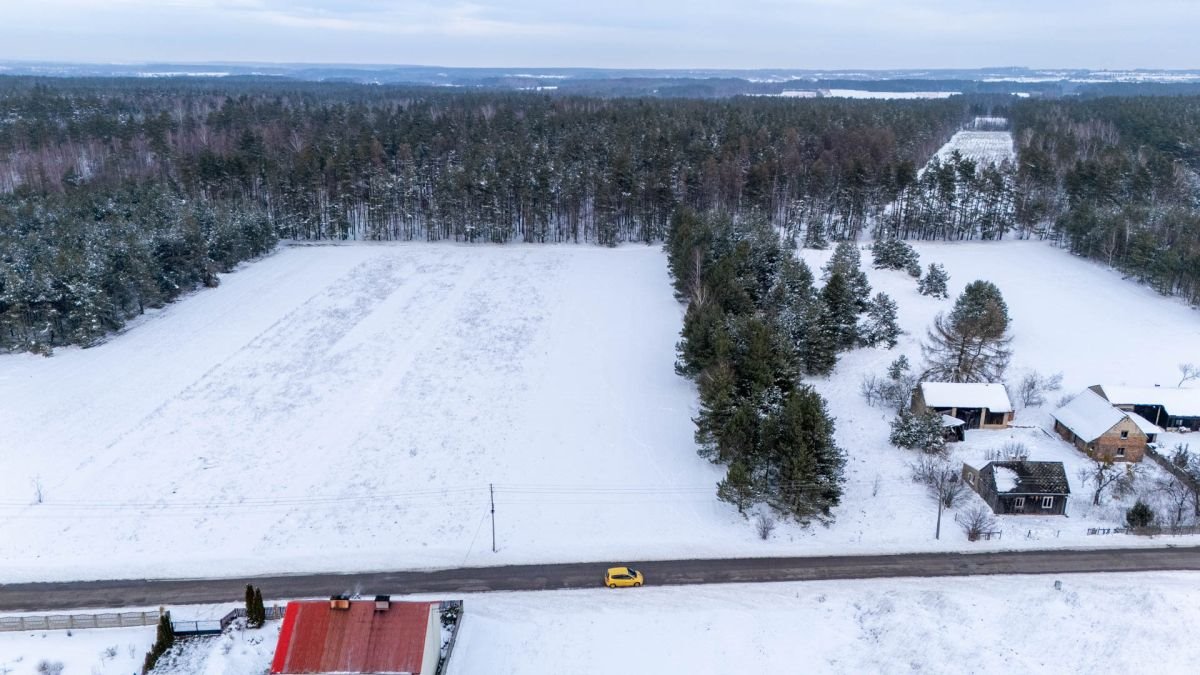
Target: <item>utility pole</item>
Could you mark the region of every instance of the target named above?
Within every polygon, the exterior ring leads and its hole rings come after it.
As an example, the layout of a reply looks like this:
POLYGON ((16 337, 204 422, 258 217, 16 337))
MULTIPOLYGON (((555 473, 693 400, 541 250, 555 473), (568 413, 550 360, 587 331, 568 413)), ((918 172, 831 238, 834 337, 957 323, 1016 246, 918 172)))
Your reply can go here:
POLYGON ((495 527, 495 512, 494 489, 494 485, 489 482, 489 487, 491 510, 492 544, 493 553, 497 553, 495 527))
POLYGON ((943 499, 939 493, 937 501, 938 503, 938 509, 937 522, 935 534, 935 539, 940 540, 940 525, 942 516, 943 504, 943 499))

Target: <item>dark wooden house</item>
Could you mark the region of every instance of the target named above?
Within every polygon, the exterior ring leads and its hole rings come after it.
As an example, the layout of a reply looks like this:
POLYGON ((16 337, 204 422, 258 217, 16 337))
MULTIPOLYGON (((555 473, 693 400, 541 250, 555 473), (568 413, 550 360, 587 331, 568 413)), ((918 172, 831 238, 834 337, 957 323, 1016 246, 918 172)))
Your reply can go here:
POLYGON ((991 462, 979 469, 964 463, 962 473, 963 479, 992 509, 994 513, 1002 515, 1065 515, 1070 488, 1063 464, 1059 462, 1004 461, 991 462))

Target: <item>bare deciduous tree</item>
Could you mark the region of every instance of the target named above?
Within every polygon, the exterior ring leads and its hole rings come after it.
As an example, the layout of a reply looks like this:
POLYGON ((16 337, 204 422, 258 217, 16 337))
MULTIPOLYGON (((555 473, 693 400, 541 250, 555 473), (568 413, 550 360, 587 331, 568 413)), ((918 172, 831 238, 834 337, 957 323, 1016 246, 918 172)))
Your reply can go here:
POLYGON ((959 521, 961 526, 969 541, 977 541, 984 533, 993 531, 996 526, 996 521, 991 511, 986 506, 977 505, 960 516, 959 521))
POLYGON ((1115 465, 1111 460, 1094 458, 1090 466, 1080 469, 1078 474, 1081 482, 1093 488, 1092 505, 1100 505, 1103 492, 1110 486, 1122 478, 1124 472, 1115 465))
POLYGON ((1063 374, 1058 373, 1046 377, 1035 371, 1029 371, 1019 380, 1009 387, 1017 401, 1024 407, 1036 407, 1046 404, 1046 394, 1061 390, 1063 374))
POLYGON ((774 518, 765 513, 760 513, 756 516, 755 525, 756 531, 761 540, 768 540, 776 526, 776 522, 774 518))
POLYGON ((1177 365, 1181 375, 1181 378, 1177 385, 1181 387, 1184 384, 1189 381, 1196 380, 1200 380, 1200 364, 1184 363, 1177 365))

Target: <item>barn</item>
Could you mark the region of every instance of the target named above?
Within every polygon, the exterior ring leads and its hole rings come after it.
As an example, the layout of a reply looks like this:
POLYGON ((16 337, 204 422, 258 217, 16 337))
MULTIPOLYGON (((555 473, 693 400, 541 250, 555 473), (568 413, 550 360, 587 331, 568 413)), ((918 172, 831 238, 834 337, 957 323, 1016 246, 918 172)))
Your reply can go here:
POLYGON ((1054 429, 1063 439, 1073 444, 1081 451, 1096 459, 1117 462, 1141 462, 1148 444, 1155 441, 1161 429, 1136 413, 1120 410, 1089 388, 1073 398, 1069 402, 1052 413, 1055 422, 1054 429))
POLYGON ((1004 429, 1010 425, 1013 417, 1013 406, 1004 385, 996 383, 963 383, 921 382, 914 392, 911 410, 916 413, 932 411, 963 421, 966 429, 1004 429))
POLYGON ((998 514, 1031 515, 1065 515, 1070 489, 1063 464, 1059 462, 1004 461, 988 463, 979 470, 964 463, 962 473, 963 480, 998 514))
POLYGON ((1157 426, 1195 431, 1200 431, 1200 388, 1166 387, 1132 387, 1121 385, 1093 385, 1090 389, 1107 400, 1113 405, 1122 410, 1138 414, 1157 426))
POLYGON ((393 602, 385 595, 373 600, 350 600, 342 595, 327 601, 288 602, 270 672, 274 674, 387 673, 418 675, 433 675, 437 671, 442 641, 439 602, 393 602))

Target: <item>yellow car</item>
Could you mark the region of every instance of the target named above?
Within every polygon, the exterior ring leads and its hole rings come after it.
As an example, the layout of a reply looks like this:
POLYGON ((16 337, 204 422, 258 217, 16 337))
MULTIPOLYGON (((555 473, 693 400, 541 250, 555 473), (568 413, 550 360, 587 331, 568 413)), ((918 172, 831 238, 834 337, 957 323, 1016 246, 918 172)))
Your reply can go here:
POLYGON ((640 571, 627 567, 614 567, 608 569, 604 581, 605 585, 610 588, 625 587, 639 587, 643 585, 644 581, 644 577, 640 571))

